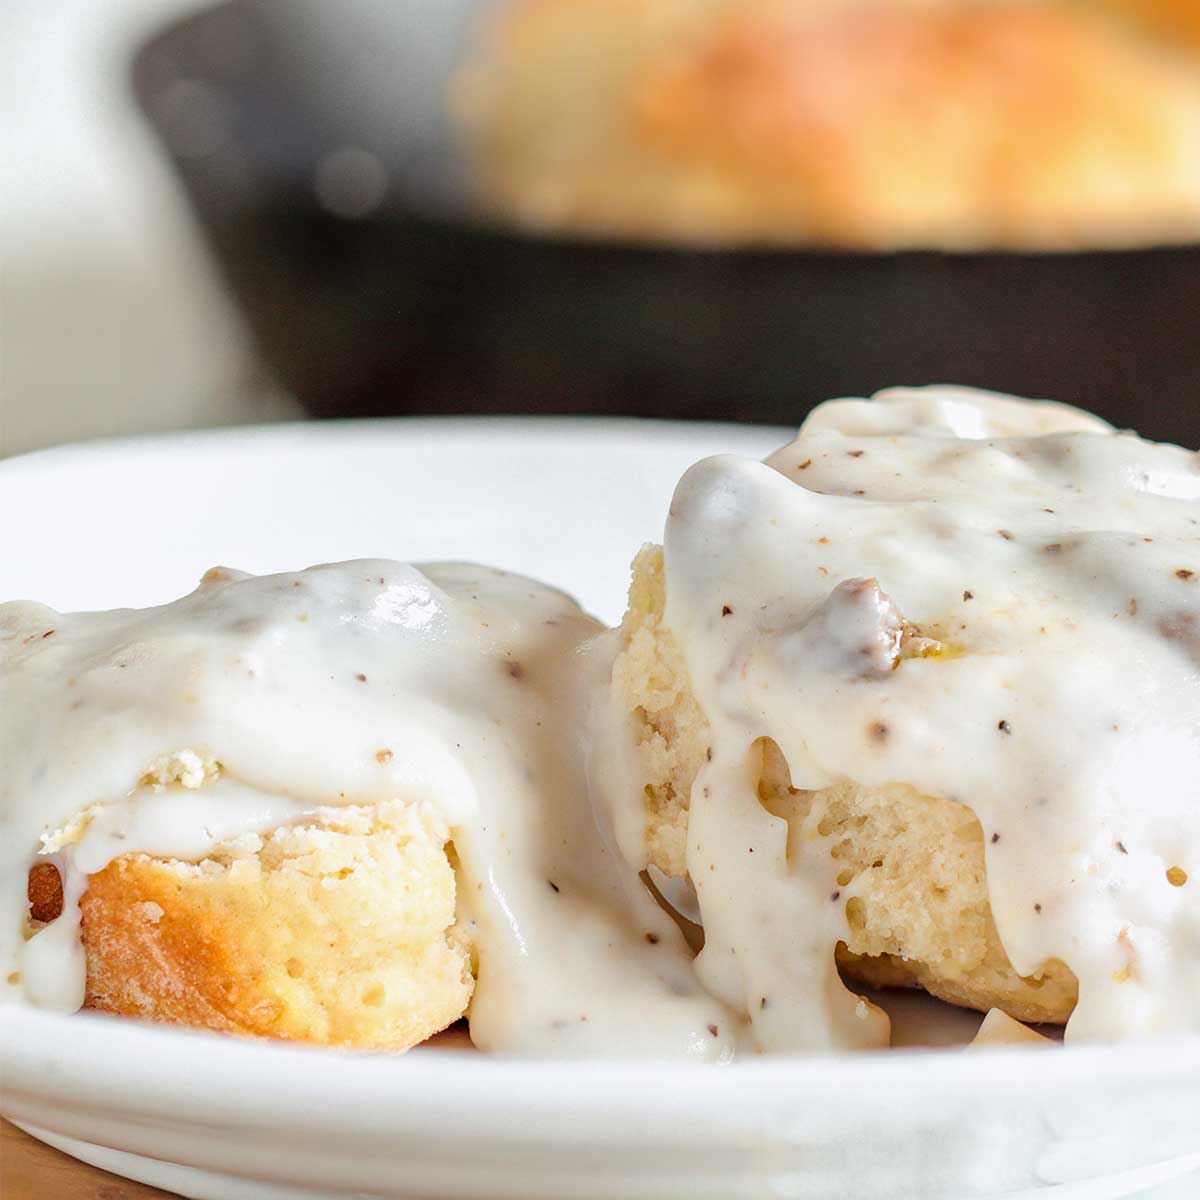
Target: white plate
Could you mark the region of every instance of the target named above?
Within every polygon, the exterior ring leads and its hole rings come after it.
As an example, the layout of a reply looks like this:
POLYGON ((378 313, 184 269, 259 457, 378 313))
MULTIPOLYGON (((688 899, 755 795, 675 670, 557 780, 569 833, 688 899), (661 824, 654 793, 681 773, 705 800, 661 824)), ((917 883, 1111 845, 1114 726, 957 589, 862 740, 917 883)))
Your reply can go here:
MULTIPOLYGON (((546 1063, 498 1059, 441 1047, 388 1057, 246 1042, 98 1017, 5 1009, 0 1037, 4 1113, 50 1143, 115 1172, 211 1200, 277 1200, 281 1197, 540 1198, 911 1198, 1024 1197, 1107 1200, 1177 1180, 1171 1196, 1195 1195, 1200 1183, 1182 1177, 1200 1169, 1200 1038, 1064 1050, 894 1051, 852 1057, 753 1061, 725 1068, 641 1063, 546 1063)), ((69 447, 0 463, 0 597, 30 596, 66 609, 154 603, 182 594, 215 562, 260 572, 358 556, 480 559, 564 585, 605 620, 620 616, 628 561, 640 542, 657 537, 675 479, 697 457, 726 449, 761 456, 784 438, 781 430, 626 422, 462 420, 281 427, 69 447)))

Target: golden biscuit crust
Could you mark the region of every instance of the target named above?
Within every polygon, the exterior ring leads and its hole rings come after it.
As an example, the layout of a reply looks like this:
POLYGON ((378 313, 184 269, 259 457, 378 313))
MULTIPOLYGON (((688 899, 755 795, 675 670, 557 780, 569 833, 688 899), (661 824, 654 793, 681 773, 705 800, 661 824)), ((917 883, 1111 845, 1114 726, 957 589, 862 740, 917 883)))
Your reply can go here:
POLYGON ((1179 41, 1186 45, 1200 48, 1200 4, 1193 0, 1104 0, 1105 6, 1131 19, 1135 25, 1179 41))
POLYGON ((447 854, 447 832, 418 807, 393 804, 374 809, 321 809, 315 822, 227 843, 199 864, 134 855, 121 857, 92 877, 81 901, 83 943, 87 958, 87 1008, 207 1029, 360 1048, 402 1050, 423 1040, 463 1016, 473 989, 470 946, 455 925, 455 875, 447 854))
MULTIPOLYGON (((869 984, 918 986, 949 1002, 983 1011, 996 1007, 1023 1021, 1064 1023, 1075 1005, 1078 990, 1073 974, 1059 961, 1046 962, 1037 977, 1021 978, 1009 962, 998 936, 989 903, 982 828, 970 809, 954 801, 926 796, 909 787, 865 788, 847 780, 816 792, 792 789, 786 761, 774 742, 757 743, 762 762, 759 779, 759 801, 795 831, 817 810, 819 832, 829 839, 846 919, 845 937, 837 952, 839 965, 852 977, 869 984)), ((691 691, 680 648, 663 621, 665 585, 661 547, 648 546, 635 558, 629 605, 621 630, 622 648, 613 669, 614 700, 633 715, 642 776, 645 781, 646 845, 648 861, 671 876, 686 876, 687 813, 692 782, 705 760, 709 743, 709 725, 691 691)))

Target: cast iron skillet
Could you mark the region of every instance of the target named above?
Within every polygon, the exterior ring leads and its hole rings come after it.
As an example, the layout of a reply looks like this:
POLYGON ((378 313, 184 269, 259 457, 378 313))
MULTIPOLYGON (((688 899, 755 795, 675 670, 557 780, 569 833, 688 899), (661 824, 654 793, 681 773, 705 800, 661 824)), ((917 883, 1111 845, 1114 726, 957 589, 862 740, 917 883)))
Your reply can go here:
MULTIPOLYGON (((208 242, 270 366, 315 416, 511 412, 628 414, 794 424, 819 400, 893 385, 952 381, 1077 403, 1150 437, 1200 446, 1200 246, 1056 254, 911 252, 886 254, 808 250, 702 250, 535 236, 475 220, 445 123, 398 113, 395 129, 357 126, 350 106, 336 104, 307 76, 308 65, 254 0, 234 0, 173 25, 142 48, 133 67, 137 96, 177 167, 208 242), (314 180, 323 157, 345 145, 363 149, 382 166, 386 184, 365 216, 339 217, 318 200, 314 180)), ((412 111, 440 114, 440 79, 420 85, 431 92, 412 111)))

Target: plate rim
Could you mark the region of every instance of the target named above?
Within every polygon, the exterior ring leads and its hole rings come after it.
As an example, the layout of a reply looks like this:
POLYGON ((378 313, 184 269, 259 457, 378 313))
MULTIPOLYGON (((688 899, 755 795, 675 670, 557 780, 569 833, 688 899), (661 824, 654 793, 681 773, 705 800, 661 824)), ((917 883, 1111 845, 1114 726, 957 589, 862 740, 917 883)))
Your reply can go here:
MULTIPOLYGON (((894 1090, 908 1090, 915 1068, 920 1067, 921 1094, 907 1099, 919 1108, 936 1094, 935 1108, 943 1109, 948 1091, 970 1088, 986 1072, 988 1091, 995 1100, 1028 1095, 1030 1076, 1036 1074, 1039 1096, 1115 1083, 1193 1090, 1200 1102, 1200 1035, 1191 1034, 1060 1047, 1012 1046, 889 1049, 856 1053, 756 1057, 721 1065, 648 1058, 537 1058, 426 1048, 400 1055, 275 1042, 167 1026, 90 1012, 59 1014, 8 1004, 0 1038, 5 1104, 16 1098, 81 1102, 90 1096, 134 1118, 165 1117, 174 1107, 239 1106, 227 1091, 230 1072, 240 1069, 266 1079, 283 1104, 269 1109, 246 1106, 245 1121, 264 1131, 294 1124, 284 1113, 297 1110, 293 1088, 319 1068, 337 1064, 337 1071, 321 1071, 323 1084, 345 1098, 379 1093, 379 1112, 393 1119, 398 1107, 411 1117, 413 1100, 421 1099, 421 1113, 428 1117, 437 1105, 437 1090, 458 1105, 463 1087, 509 1084, 529 1118, 548 1123, 539 1127, 539 1138, 557 1127, 553 1118, 567 1101, 574 1114, 620 1108, 629 1121, 652 1120, 668 1097, 673 1121, 692 1120, 714 1104, 754 1108, 768 1094, 771 1108, 795 1099, 805 1110, 820 1102, 823 1087, 856 1092, 859 1113, 869 1117, 894 1104, 894 1090), (184 1096, 156 1066, 171 1054, 194 1057, 197 1069, 184 1096), (114 1065, 125 1082, 123 1104, 114 1099, 114 1065), (580 1065, 587 1066, 588 1090, 579 1089, 580 1065), (628 1095, 631 1076, 641 1076, 635 1096, 628 1095)), ((362 1113, 353 1118, 361 1132, 362 1113)))
POLYGON ((657 441, 700 441, 726 433, 738 441, 776 434, 787 440, 800 426, 753 422, 707 421, 629 416, 532 414, 415 415, 376 417, 283 420, 104 436, 63 442, 0 456, 0 485, 49 463, 55 467, 68 457, 90 457, 121 453, 141 454, 165 450, 188 450, 226 441, 279 440, 311 445, 326 440, 346 442, 379 434, 441 437, 456 437, 474 433, 538 437, 555 440, 565 435, 575 436, 582 433, 621 441, 635 434, 645 434, 657 441))

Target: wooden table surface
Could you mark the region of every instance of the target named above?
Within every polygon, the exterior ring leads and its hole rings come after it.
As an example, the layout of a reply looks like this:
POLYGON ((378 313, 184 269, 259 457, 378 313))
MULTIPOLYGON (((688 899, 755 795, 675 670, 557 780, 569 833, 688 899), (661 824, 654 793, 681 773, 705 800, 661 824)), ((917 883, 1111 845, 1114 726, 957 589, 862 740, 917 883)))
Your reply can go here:
POLYGON ((124 1179, 80 1162, 36 1140, 6 1121, 0 1121, 0 1195, 5 1200, 177 1200, 174 1194, 124 1179))

